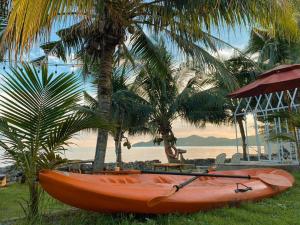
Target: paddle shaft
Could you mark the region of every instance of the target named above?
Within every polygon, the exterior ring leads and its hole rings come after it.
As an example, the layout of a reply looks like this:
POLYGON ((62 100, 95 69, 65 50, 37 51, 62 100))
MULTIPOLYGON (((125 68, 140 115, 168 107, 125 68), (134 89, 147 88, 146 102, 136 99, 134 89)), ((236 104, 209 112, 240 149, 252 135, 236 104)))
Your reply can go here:
POLYGON ((175 189, 176 187, 176 192, 180 189, 184 187, 192 182, 197 179, 198 179, 198 176, 195 176, 177 185, 174 185, 175 189))
POLYGON ((141 173, 146 174, 159 174, 164 175, 162 174, 171 175, 178 175, 191 176, 200 177, 198 176, 214 177, 231 178, 249 179, 251 179, 251 176, 249 175, 245 176, 239 175, 228 175, 218 174, 200 173, 189 173, 171 172, 166 172, 152 171, 142 170, 141 173))
POLYGON ((191 183, 195 180, 198 179, 198 176, 195 176, 177 185, 174 185, 172 189, 168 194, 160 196, 158 196, 154 198, 147 202, 147 205, 150 207, 152 207, 158 204, 165 199, 168 198, 173 195, 181 189, 191 183))

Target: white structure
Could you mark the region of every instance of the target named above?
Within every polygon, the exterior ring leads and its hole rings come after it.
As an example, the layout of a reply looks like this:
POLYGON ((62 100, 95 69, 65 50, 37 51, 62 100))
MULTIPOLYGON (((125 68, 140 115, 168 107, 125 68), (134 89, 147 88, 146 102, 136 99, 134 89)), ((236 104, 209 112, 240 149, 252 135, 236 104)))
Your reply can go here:
MULTIPOLYGON (((274 118, 274 122, 268 121, 268 116, 272 115, 274 112, 278 112, 284 110, 297 110, 300 106, 300 102, 296 102, 299 91, 296 88, 291 91, 283 91, 242 98, 238 100, 238 105, 234 114, 235 121, 238 116, 242 116, 243 118, 246 137, 246 141, 248 160, 250 160, 249 154, 250 155, 254 149, 257 155, 257 160, 262 161, 269 161, 281 163, 298 163, 297 148, 296 144, 293 142, 289 142, 278 140, 269 141, 270 135, 284 132, 293 135, 293 131, 290 130, 286 119, 282 120, 278 117, 274 118), (249 144, 248 135, 248 128, 255 129, 256 141, 256 145, 252 146, 249 144), (254 127, 249 127, 248 119, 249 121, 249 116, 253 116, 254 127), (259 129, 261 124, 263 125, 263 129, 259 129)), ((235 124, 237 141, 237 151, 242 153, 241 144, 238 140, 239 130, 236 122, 235 124)), ((299 136, 299 132, 297 132, 298 138, 299 136)))
MULTIPOLYGON (((272 121, 270 120, 270 116, 277 112, 286 111, 297 111, 300 107, 300 65, 292 65, 290 66, 286 66, 278 67, 261 75, 258 80, 232 93, 229 96, 236 99, 237 105, 234 115, 235 123, 236 121, 237 117, 243 117, 243 122, 246 138, 246 145, 248 161, 254 160, 266 163, 289 164, 299 164, 297 152, 298 152, 296 142, 284 141, 280 139, 270 140, 270 137, 276 134, 285 133, 297 138, 299 141, 299 130, 296 131, 291 128, 287 120, 272 116, 272 121), (250 146, 248 133, 249 129, 255 129, 255 139, 256 145, 250 146), (249 120, 253 118, 254 125, 249 126, 249 120)), ((239 140, 240 132, 236 122, 235 124, 237 144, 237 152, 243 152, 242 145, 239 140)))

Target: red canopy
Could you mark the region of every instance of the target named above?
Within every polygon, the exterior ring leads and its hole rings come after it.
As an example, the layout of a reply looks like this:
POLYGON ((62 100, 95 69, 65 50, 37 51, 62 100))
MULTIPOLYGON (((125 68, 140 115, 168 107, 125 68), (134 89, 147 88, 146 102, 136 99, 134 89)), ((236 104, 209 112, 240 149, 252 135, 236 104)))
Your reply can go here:
POLYGON ((295 64, 293 65, 284 65, 276 67, 271 70, 267 71, 259 76, 259 78, 255 81, 235 91, 228 95, 228 97, 237 98, 255 96, 262 94, 270 93, 280 91, 288 90, 300 87, 300 64, 295 64))

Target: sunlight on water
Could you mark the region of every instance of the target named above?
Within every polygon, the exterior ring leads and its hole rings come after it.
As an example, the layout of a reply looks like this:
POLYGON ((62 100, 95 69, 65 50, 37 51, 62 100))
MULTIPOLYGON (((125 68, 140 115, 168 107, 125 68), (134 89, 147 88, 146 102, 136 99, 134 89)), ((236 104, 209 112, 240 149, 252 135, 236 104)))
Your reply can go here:
MULTIPOLYGON (((235 146, 188 146, 184 147, 184 146, 177 147, 179 148, 187 150, 187 153, 183 155, 186 159, 215 158, 218 154, 222 153, 226 153, 228 159, 237 151, 235 146)), ((122 157, 124 162, 137 161, 135 160, 141 161, 158 159, 162 162, 166 162, 167 160, 162 146, 155 147, 133 147, 129 150, 124 147, 122 157)), ((94 158, 94 148, 84 148, 74 147, 69 150, 65 152, 64 157, 67 157, 68 159, 89 160, 94 158)), ((115 156, 115 152, 113 148, 108 148, 106 156, 106 162, 114 162, 116 158, 115 156)), ((1 150, 0 152, 0 168, 7 165, 1 158, 1 150)), ((256 152, 252 150, 251 154, 255 154, 256 152)))

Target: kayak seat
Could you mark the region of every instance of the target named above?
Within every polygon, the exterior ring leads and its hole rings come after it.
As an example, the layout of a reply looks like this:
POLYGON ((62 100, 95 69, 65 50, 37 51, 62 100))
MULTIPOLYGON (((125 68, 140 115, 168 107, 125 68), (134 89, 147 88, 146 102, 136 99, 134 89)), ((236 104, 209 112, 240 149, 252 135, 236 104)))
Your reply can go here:
POLYGON ((158 176, 154 178, 154 183, 165 183, 170 184, 174 183, 174 180, 167 177, 159 176, 158 176))
POLYGON ((115 177, 117 178, 113 178, 107 177, 109 178, 104 178, 100 179, 101 182, 106 183, 124 184, 132 184, 139 183, 139 181, 137 179, 126 177, 119 178, 115 177))

